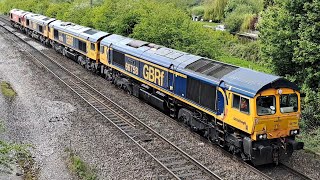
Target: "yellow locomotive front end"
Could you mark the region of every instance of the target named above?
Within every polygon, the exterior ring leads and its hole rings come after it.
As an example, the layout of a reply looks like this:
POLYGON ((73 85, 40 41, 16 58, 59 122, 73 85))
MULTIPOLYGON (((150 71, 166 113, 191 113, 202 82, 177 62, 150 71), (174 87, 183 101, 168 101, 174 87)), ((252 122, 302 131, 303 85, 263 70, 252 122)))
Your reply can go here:
MULTIPOLYGON (((298 150, 303 148, 303 143, 295 141, 295 137, 299 132, 299 122, 301 109, 300 106, 300 92, 287 88, 277 88, 279 89, 272 88, 259 92, 253 99, 254 111, 253 115, 254 119, 254 124, 253 133, 251 134, 252 148, 249 153, 253 157, 251 161, 255 164, 277 163, 281 160, 286 159, 291 156, 294 150, 298 150)), ((243 149, 246 149, 245 145, 243 149)))

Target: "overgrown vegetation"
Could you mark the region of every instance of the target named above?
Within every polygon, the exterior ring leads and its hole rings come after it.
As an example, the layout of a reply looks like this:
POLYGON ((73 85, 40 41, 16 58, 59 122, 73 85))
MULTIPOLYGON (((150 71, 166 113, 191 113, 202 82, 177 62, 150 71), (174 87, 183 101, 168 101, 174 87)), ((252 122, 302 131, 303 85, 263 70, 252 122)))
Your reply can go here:
POLYGON ((16 92, 14 90, 8 82, 3 81, 0 83, 1 89, 1 93, 6 97, 7 97, 11 98, 16 96, 16 92))
POLYGON ((207 21, 211 20, 217 22, 225 24, 230 32, 237 32, 242 31, 255 30, 259 18, 259 14, 263 11, 264 7, 268 5, 264 4, 266 0, 204 0, 201 6, 196 6, 191 12, 199 16, 203 16, 203 19, 207 21))
POLYGON ((318 129, 313 129, 309 131, 303 131, 299 136, 298 140, 305 142, 305 146, 304 149, 308 152, 314 153, 315 152, 319 154, 320 152, 320 128, 316 128, 318 129))
MULTIPOLYGON (((9 174, 12 173, 13 168, 12 167, 16 165, 17 162, 18 164, 23 171, 24 172, 23 177, 26 180, 36 180, 37 178, 37 171, 35 168, 34 161, 29 150, 27 149, 31 147, 30 145, 24 145, 12 143, 10 143, 4 140, 0 139, 0 172, 9 174)), ((3 123, 3 122, 0 121, 0 134, 2 134, 5 130, 3 123)))
MULTIPOLYGON (((6 12, 13 8, 13 7, 35 12, 66 21, 70 21, 75 23, 105 31, 159 44, 171 48, 206 57, 213 59, 219 60, 223 57, 234 58, 234 56, 244 58, 237 61, 233 61, 234 65, 241 65, 246 64, 246 57, 240 56, 229 52, 230 47, 240 43, 235 37, 227 32, 219 32, 204 28, 199 24, 192 22, 187 8, 199 2, 192 0, 183 1, 179 0, 170 1, 166 0, 156 1, 158 0, 105 0, 95 4, 95 6, 90 7, 89 1, 79 0, 71 0, 67 1, 57 0, 44 0, 40 2, 36 0, 18 0, 14 1, 8 0, 3 0, 0 11, 6 12)), ((266 72, 265 65, 258 68, 266 72)))
MULTIPOLYGON (((233 33, 253 31, 257 31, 257 26, 261 13, 268 4, 266 4, 266 0, 203 0, 203 3, 199 6, 194 7, 191 12, 194 15, 203 16, 204 21, 212 21, 217 23, 221 23, 226 25, 228 31, 233 33)), ((260 62, 258 63, 261 67, 268 67, 261 59, 260 52, 260 47, 259 43, 245 43, 239 42, 231 45, 228 49, 230 54, 235 57, 248 60, 254 62, 260 62)), ((267 72, 267 70, 263 72, 267 72)), ((260 68, 258 69, 264 69, 260 68)))
POLYGON ((69 160, 69 164, 68 166, 72 172, 74 172, 80 179, 85 180, 96 180, 97 178, 97 177, 92 169, 83 161, 81 159, 79 156, 75 155, 73 151, 69 149, 66 149, 67 154, 68 152, 69 160))

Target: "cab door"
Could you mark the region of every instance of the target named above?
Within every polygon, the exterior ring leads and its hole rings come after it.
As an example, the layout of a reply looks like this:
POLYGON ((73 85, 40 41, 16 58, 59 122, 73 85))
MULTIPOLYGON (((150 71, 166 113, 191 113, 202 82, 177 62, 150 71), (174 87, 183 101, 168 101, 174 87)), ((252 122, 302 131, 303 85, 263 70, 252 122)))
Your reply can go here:
POLYGON ((253 112, 253 100, 250 98, 241 95, 236 93, 232 93, 229 91, 227 91, 228 100, 229 104, 228 103, 226 111, 227 115, 225 121, 227 123, 234 127, 236 127, 241 130, 245 132, 250 133, 253 131, 253 120, 252 116, 253 112))
POLYGON ((97 48, 97 43, 93 43, 88 41, 87 43, 87 47, 89 47, 89 49, 87 55, 88 57, 94 60, 97 60, 97 53, 98 55, 97 48))

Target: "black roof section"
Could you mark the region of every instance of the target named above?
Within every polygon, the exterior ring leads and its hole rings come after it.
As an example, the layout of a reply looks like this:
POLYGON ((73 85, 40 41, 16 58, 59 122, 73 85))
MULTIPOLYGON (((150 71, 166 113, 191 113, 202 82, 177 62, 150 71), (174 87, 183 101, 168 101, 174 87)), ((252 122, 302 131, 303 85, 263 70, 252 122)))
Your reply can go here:
POLYGON ((208 59, 202 58, 188 65, 185 69, 188 69, 193 71, 196 72, 207 75, 207 76, 211 76, 215 78, 220 79, 225 75, 237 69, 238 69, 238 67, 222 63, 208 59))

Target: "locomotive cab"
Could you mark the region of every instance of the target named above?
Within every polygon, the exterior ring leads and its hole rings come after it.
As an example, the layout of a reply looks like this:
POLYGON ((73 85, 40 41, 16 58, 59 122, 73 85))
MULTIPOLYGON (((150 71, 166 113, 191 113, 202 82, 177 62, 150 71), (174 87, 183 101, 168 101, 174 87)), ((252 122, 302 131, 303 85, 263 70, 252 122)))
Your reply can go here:
MULTIPOLYGON (((256 165, 268 163, 276 163, 291 156, 294 150, 298 150, 303 148, 303 143, 295 141, 295 137, 299 132, 299 123, 301 109, 300 106, 300 94, 298 91, 288 88, 272 88, 260 92, 253 98, 255 109, 254 118, 254 132, 251 134, 252 148, 250 155, 255 158, 251 161, 256 165)), ((244 145, 246 144, 244 140, 244 145)))

